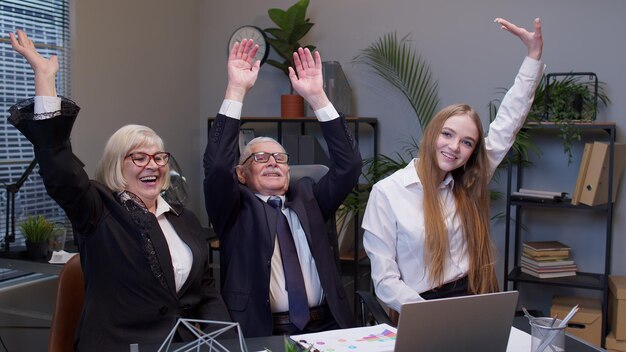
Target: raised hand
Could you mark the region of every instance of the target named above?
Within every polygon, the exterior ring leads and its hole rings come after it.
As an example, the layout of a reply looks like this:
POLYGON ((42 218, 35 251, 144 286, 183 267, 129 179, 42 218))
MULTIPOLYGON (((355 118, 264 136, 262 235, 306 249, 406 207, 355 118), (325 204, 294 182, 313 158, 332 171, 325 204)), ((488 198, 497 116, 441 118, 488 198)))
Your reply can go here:
POLYGON ((500 24, 501 28, 515 35, 520 38, 528 50, 528 56, 539 61, 541 59, 543 43, 542 34, 541 22, 539 18, 534 19, 534 32, 530 32, 524 28, 519 27, 504 19, 500 18, 497 18, 493 21, 500 24))
POLYGON ((33 42, 30 40, 25 32, 18 30, 16 35, 10 31, 9 36, 13 49, 24 57, 30 65, 34 72, 35 76, 35 94, 38 96, 56 96, 55 79, 59 68, 57 55, 53 55, 47 59, 42 56, 36 49, 33 42))
POLYGON ((260 67, 260 60, 254 60, 259 45, 255 45, 252 39, 244 39, 240 42, 235 43, 231 49, 228 60, 227 68, 228 72, 228 84, 225 96, 226 99, 242 102, 245 95, 253 86, 256 81, 260 67))
POLYGON ((309 49, 298 48, 298 51, 293 53, 294 63, 295 69, 289 66, 289 76, 292 86, 296 92, 308 101, 314 111, 327 106, 330 102, 323 89, 322 61, 319 52, 315 51, 314 58, 309 49))

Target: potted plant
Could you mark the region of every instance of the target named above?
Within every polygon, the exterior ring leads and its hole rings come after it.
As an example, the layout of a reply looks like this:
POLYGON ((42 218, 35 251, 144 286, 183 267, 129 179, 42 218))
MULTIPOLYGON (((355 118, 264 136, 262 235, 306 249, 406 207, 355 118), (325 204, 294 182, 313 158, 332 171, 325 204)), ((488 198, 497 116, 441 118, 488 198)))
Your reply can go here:
MULTIPOLYGON (((589 122, 595 120, 599 105, 608 106, 610 102, 605 90, 605 83, 597 80, 594 73, 579 74, 575 73, 554 73, 544 76, 535 93, 535 97, 527 119, 528 122, 550 122, 558 125, 560 131, 559 136, 563 141, 564 152, 568 157, 568 165, 572 160, 571 146, 573 141, 580 141, 581 133, 576 123, 589 122), (591 80, 584 80, 584 76, 591 76, 591 80)), ((496 99, 490 103, 490 115, 494 117, 500 101, 496 99)), ((506 94, 506 88, 497 88, 501 94, 506 94)), ((526 138, 524 134, 520 137, 526 138)))
POLYGON ((571 146, 573 141, 580 141, 581 137, 580 129, 576 127, 576 122, 589 122, 595 120, 599 104, 606 106, 611 103, 604 89, 604 82, 599 82, 595 74, 591 73, 580 74, 576 73, 553 73, 545 76, 536 91, 534 103, 529 114, 530 120, 540 120, 557 123, 560 128, 560 136, 563 140, 564 151, 568 157, 568 164, 572 162, 571 146), (584 76, 589 76, 591 80, 585 80, 584 76))
MULTIPOLYGON (((286 10, 275 8, 268 9, 268 15, 278 28, 270 28, 264 29, 267 35, 267 39, 270 45, 283 60, 282 62, 272 59, 267 59, 267 63, 281 70, 288 78, 288 67, 294 67, 293 60, 293 52, 302 46, 299 41, 307 34, 314 24, 306 16, 306 12, 309 4, 309 0, 300 0, 286 10)), ((281 96, 281 117, 304 117, 304 103, 302 97, 293 93, 293 88, 291 88, 291 94, 281 96)), ((308 45, 303 47, 313 51, 316 46, 308 45)))
POLYGON ((39 259, 46 258, 49 246, 49 241, 54 234, 55 227, 53 223, 49 221, 42 215, 30 216, 19 225, 22 233, 26 240, 27 254, 30 259, 39 259))

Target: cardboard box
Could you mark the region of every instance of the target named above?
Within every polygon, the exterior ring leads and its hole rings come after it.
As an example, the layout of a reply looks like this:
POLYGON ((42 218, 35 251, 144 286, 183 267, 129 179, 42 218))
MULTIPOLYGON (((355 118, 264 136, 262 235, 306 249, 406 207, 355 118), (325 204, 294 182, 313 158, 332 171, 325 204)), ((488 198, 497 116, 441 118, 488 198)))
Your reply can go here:
POLYGON ((563 319, 571 310, 575 305, 579 305, 579 310, 569 322, 566 332, 581 338, 594 345, 601 346, 602 316, 602 312, 600 300, 585 297, 563 296, 554 296, 552 302, 550 316, 557 315, 558 319, 563 319))
POLYGON ((610 330, 612 330, 616 339, 619 340, 626 340, 626 276, 609 275, 609 306, 608 304, 609 314, 610 330))
POLYGON ((626 341, 621 341, 616 339, 613 331, 612 330, 606 338, 605 344, 607 351, 622 351, 626 352, 626 341))

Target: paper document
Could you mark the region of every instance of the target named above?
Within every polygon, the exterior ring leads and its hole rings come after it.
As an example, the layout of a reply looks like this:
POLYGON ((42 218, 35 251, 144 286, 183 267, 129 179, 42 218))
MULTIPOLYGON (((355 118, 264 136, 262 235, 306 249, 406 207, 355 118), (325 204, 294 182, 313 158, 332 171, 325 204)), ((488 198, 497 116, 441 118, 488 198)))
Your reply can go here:
POLYGON ((50 260, 49 259, 49 263, 54 264, 65 264, 70 258, 79 253, 72 253, 62 250, 60 251, 55 251, 53 252, 50 260))
POLYGON ((341 329, 322 332, 298 335, 294 335, 289 338, 299 343, 306 348, 313 345, 313 350, 317 350, 321 352, 356 352, 360 351, 375 352, 392 352, 394 349, 397 329, 386 324, 380 324, 378 325, 347 329, 341 329))
POLYGON ((531 350, 531 335, 525 332, 514 327, 512 327, 507 347, 507 352, 527 352, 531 350))
MULTIPOLYGON (((360 351, 375 352, 393 352, 395 345, 397 329, 386 324, 379 324, 379 325, 347 329, 341 329, 322 332, 298 335, 294 335, 289 338, 299 343, 306 348, 312 346, 313 350, 317 350, 321 352, 356 352, 360 351)), ((531 347, 531 335, 512 326, 507 348, 507 352, 528 352, 531 347)))

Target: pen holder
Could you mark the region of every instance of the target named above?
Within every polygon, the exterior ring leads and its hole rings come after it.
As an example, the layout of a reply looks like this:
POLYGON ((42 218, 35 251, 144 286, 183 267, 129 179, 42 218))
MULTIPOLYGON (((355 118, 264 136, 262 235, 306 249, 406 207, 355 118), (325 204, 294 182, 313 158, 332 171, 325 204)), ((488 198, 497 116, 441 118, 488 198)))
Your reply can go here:
POLYGON ((539 318, 533 318, 530 320, 532 341, 531 344, 531 352, 564 351, 564 340, 565 326, 561 327, 562 320, 546 317, 539 318))

